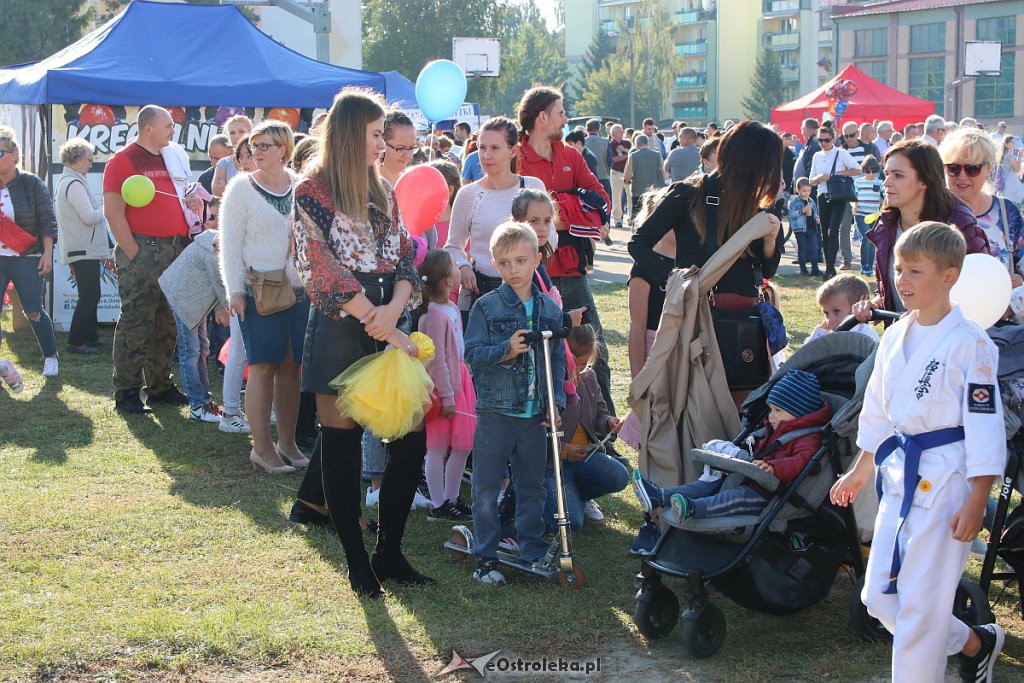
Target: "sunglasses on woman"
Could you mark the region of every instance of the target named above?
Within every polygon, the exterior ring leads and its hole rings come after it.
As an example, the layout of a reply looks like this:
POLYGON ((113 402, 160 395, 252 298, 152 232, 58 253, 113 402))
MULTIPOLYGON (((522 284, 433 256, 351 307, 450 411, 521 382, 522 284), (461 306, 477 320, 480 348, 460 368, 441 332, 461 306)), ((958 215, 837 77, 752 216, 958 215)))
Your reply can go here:
POLYGON ((817 140, 820 143, 832 143, 833 139, 830 137, 818 137, 817 140))
POLYGON ((948 175, 954 178, 959 176, 962 171, 966 173, 967 177, 971 178, 975 178, 979 176, 983 168, 983 164, 959 164, 951 163, 949 164, 945 164, 945 168, 948 175))

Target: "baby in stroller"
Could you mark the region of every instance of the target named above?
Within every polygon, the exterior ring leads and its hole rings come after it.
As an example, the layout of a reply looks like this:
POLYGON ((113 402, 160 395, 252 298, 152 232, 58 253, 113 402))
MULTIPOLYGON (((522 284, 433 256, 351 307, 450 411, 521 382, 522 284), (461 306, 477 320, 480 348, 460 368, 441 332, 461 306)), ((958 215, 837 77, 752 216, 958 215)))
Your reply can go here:
MULTIPOLYGON (((770 391, 767 400, 770 411, 764 426, 764 436, 754 442, 752 452, 755 466, 775 476, 785 485, 795 479, 823 443, 820 430, 801 435, 784 444, 782 439, 784 435, 826 424, 831 419, 831 408, 822 398, 818 379, 809 372, 794 370, 784 375, 770 391)), ((635 468, 632 477, 635 492, 645 513, 671 505, 676 519, 717 517, 722 516, 759 514, 769 502, 769 493, 751 481, 722 491, 723 473, 705 466, 705 473, 697 480, 677 487, 661 488, 644 478, 635 468)), ((742 449, 729 442, 715 441, 704 445, 704 450, 712 450, 731 457, 751 459, 742 449)))

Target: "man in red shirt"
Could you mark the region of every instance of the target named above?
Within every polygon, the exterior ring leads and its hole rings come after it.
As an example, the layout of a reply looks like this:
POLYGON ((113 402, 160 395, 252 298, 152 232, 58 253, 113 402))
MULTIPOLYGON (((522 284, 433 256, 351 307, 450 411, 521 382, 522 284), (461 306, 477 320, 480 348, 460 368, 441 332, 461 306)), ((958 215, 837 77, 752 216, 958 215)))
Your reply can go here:
MULTIPOLYGON (((517 114, 520 127, 525 133, 521 141, 521 149, 517 162, 517 173, 539 178, 551 194, 580 188, 596 192, 608 203, 609 198, 602 184, 589 169, 582 155, 575 148, 562 144, 562 129, 568 123, 563 104, 562 93, 555 88, 540 86, 528 90, 520 101, 517 114)), ((608 353, 599 316, 585 268, 561 269, 557 264, 558 259, 549 259, 548 267, 553 283, 561 294, 564 311, 584 307, 598 336, 600 351, 595 361, 595 370, 603 397, 613 416, 615 412, 610 391, 610 369, 607 361, 608 353)), ((586 238, 573 237, 567 232, 570 220, 559 202, 560 221, 558 227, 560 249, 571 248, 586 238)), ((587 260, 583 254, 578 254, 578 263, 583 264, 587 260)))
POLYGON ((135 414, 149 412, 142 402, 140 392, 145 381, 148 404, 188 405, 188 399, 171 381, 171 367, 176 341, 176 327, 171 309, 158 283, 158 278, 182 251, 188 242, 188 228, 181 203, 160 152, 174 137, 174 124, 169 111, 149 104, 138 111, 138 138, 110 158, 105 167, 103 180, 104 212, 117 243, 115 255, 121 309, 113 344, 113 374, 115 407, 120 413, 135 414), (144 175, 152 180, 157 191, 151 203, 142 207, 129 207, 121 196, 121 185, 132 175, 144 175))

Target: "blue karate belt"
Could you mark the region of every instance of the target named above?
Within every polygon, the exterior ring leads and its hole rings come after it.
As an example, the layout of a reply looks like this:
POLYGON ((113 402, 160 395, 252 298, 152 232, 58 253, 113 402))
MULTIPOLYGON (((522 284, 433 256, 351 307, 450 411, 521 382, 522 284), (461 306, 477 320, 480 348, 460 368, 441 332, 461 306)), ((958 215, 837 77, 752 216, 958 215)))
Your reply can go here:
POLYGON ((895 538, 888 586, 883 590, 883 594, 897 594, 897 580, 901 565, 899 536, 911 508, 915 492, 921 480, 919 470, 922 453, 927 450, 959 442, 965 440, 965 432, 963 426, 926 432, 915 435, 908 435, 898 431, 882 443, 873 457, 876 468, 876 490, 880 502, 882 498, 882 477, 878 469, 882 462, 898 448, 903 449, 905 458, 904 466, 903 495, 895 538))

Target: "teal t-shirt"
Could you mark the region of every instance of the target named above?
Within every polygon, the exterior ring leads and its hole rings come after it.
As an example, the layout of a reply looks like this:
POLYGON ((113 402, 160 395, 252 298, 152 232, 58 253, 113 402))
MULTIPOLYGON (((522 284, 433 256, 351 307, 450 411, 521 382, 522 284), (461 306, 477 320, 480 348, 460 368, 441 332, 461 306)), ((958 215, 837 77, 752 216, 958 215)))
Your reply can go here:
MULTIPOLYGON (((527 353, 529 373, 528 377, 529 385, 525 410, 523 413, 504 413, 509 416, 520 418, 529 418, 541 412, 537 400, 537 385, 535 355, 533 347, 531 347, 527 353)), ((532 297, 528 300, 523 302, 525 309, 528 330, 533 330, 533 313, 535 298, 532 297)))

